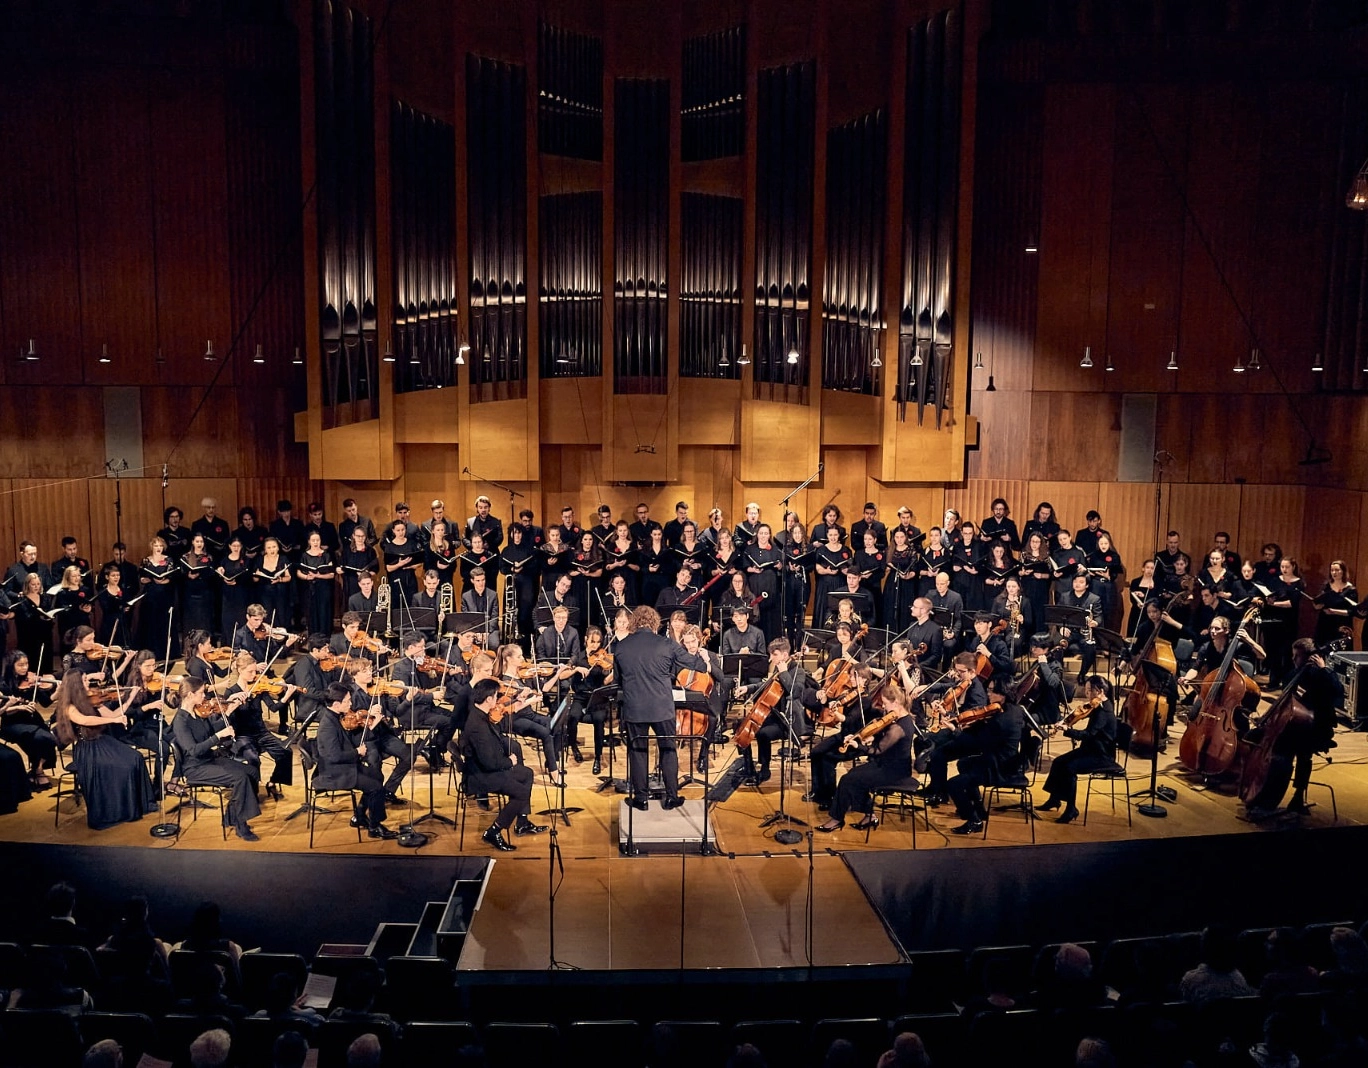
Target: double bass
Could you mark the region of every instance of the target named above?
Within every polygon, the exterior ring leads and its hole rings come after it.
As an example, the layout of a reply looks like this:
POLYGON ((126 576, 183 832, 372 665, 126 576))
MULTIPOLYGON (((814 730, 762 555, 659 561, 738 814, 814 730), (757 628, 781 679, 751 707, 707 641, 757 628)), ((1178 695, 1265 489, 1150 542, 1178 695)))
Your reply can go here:
POLYGON ((1124 705, 1124 716, 1132 731, 1131 751, 1150 752, 1157 744, 1155 725, 1158 720, 1158 703, 1170 701, 1170 697, 1152 687, 1150 677, 1142 665, 1151 664, 1173 678, 1177 671, 1177 661, 1172 644, 1166 639, 1159 637, 1163 617, 1178 600, 1188 596, 1180 590, 1166 601, 1161 612, 1161 617, 1145 644, 1137 655, 1134 662, 1136 678, 1124 705))
POLYGON ((1189 769, 1205 776, 1219 776, 1229 771, 1238 753, 1238 739, 1234 719, 1235 710, 1248 702, 1256 702, 1261 690, 1234 662, 1240 630, 1255 619, 1263 600, 1256 598, 1238 626, 1232 629, 1221 665, 1201 679, 1199 697, 1194 704, 1189 723, 1180 743, 1180 762, 1189 769))
POLYGON ((1263 794, 1271 801, 1270 808, 1277 803, 1285 792, 1292 776, 1294 756, 1275 752, 1279 741, 1288 731, 1295 732, 1310 731, 1315 725, 1314 713, 1297 698, 1297 684, 1312 658, 1347 648, 1352 643, 1352 633, 1342 627, 1342 637, 1315 649, 1288 681, 1282 693, 1259 722, 1262 734, 1259 742, 1245 753, 1238 795, 1247 808, 1253 807, 1263 794))

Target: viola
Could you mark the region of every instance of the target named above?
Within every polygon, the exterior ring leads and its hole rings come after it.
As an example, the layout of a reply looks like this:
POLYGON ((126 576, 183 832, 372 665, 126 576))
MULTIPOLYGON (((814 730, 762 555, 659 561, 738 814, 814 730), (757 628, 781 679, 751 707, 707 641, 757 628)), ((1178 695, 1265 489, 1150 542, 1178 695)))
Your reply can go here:
POLYGON ((899 719, 908 714, 907 710, 902 708, 893 708, 880 717, 865 724, 855 736, 858 741, 843 740, 839 748, 839 752, 846 752, 856 744, 869 742, 899 719))
POLYGON ((559 670, 558 665, 549 661, 541 661, 543 662, 524 664, 519 667, 517 673, 518 678, 523 679, 539 678, 544 679, 548 678, 559 670))
POLYGON ((344 730, 349 731, 366 728, 373 729, 382 717, 382 711, 378 709, 354 709, 342 714, 340 718, 344 730))
POLYGON ((123 657, 125 650, 121 647, 113 645, 104 645, 94 644, 84 653, 89 660, 100 660, 123 657))
POLYGON ((358 631, 350 642, 351 647, 360 647, 371 653, 377 653, 388 651, 387 646, 380 639, 372 637, 363 631, 358 631))
POLYGON ((252 683, 248 692, 250 697, 265 694, 275 698, 282 697, 287 687, 286 683, 282 680, 271 678, 267 676, 261 676, 252 683))
POLYGON ((1050 730, 1057 732, 1072 727, 1090 717, 1106 700, 1105 695, 1099 695, 1090 700, 1085 702, 1058 722, 1050 726, 1050 730))
POLYGON ((957 728, 963 728, 988 718, 1002 710, 1002 704, 993 702, 981 707, 962 710, 955 720, 957 728))
POLYGON ((164 676, 161 672, 153 672, 151 676, 143 680, 143 688, 150 693, 159 693, 168 685, 178 686, 187 676, 179 675, 164 676))

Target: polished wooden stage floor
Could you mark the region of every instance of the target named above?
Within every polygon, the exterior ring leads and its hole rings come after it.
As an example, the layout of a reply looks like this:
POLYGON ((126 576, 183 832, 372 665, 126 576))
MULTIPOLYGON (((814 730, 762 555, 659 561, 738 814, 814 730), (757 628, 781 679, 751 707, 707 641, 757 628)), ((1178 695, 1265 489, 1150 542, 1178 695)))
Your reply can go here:
MULTIPOLYGON (((1334 823, 1329 789, 1314 786, 1309 797, 1315 806, 1307 816, 1278 816, 1257 825, 1243 819, 1243 808, 1229 789, 1207 788, 1177 764, 1179 727, 1175 727, 1168 750, 1159 758, 1159 782, 1178 792, 1164 820, 1135 815, 1130 827, 1120 801, 1114 814, 1104 789, 1094 792, 1089 820, 1059 827, 1048 814, 1036 820, 1036 842, 1046 844, 1270 831, 1286 827, 1325 827, 1334 823)), ((138 845, 154 849, 175 849, 177 840, 156 840, 147 833, 157 817, 96 832, 86 828, 84 814, 65 793, 54 827, 54 792, 49 791, 22 805, 16 814, 0 817, 0 839, 21 842, 138 845)), ((618 851, 618 794, 596 791, 599 782, 586 763, 569 763, 566 804, 583 809, 560 828, 559 839, 567 867, 586 860, 637 863, 639 858, 622 858, 618 851)), ((262 841, 250 845, 232 837, 222 841, 217 810, 201 810, 197 823, 186 817, 181 843, 197 848, 245 851, 308 851, 307 819, 284 820, 303 802, 302 785, 286 788, 284 801, 262 800, 263 814, 252 824, 262 841)), ((711 827, 722 853, 740 856, 780 853, 807 848, 780 846, 773 841, 773 828, 760 827, 779 802, 778 774, 761 788, 743 787, 709 808, 711 827)), ((1330 763, 1318 757, 1314 781, 1334 789, 1339 825, 1368 824, 1368 734, 1339 730, 1330 763)), ((1019 812, 994 815, 986 842, 978 836, 964 838, 948 833, 958 822, 951 806, 931 810, 931 832, 918 826, 918 849, 984 849, 1031 843, 1030 832, 1019 812)), ((890 811, 889 819, 869 836, 849 828, 814 839, 817 851, 910 849, 910 824, 890 811)), ((432 834, 421 852, 491 854, 478 837, 492 816, 469 805, 463 850, 459 831, 431 820, 421 827, 432 834)), ((318 817, 315 848, 336 853, 404 852, 396 844, 365 839, 359 844, 344 815, 318 817)), ((545 879, 547 836, 513 838, 519 849, 508 862, 519 870, 527 864, 529 880, 545 879)), ((428 779, 421 761, 406 783, 409 806, 391 810, 389 825, 395 826, 427 811, 428 779)), ((785 798, 785 811, 814 827, 826 817, 799 799, 807 789, 809 764, 798 762, 785 798)), ((435 810, 449 818, 459 818, 445 772, 433 778, 435 810)), ((726 776, 736 753, 733 746, 714 748, 712 782, 726 776)), ((1129 789, 1134 792, 1148 785, 1149 762, 1131 759, 1129 789)), ((533 797, 534 811, 555 805, 558 792, 540 780, 533 797)), ((621 748, 614 769, 620 778, 626 774, 621 748)), ((687 786, 685 796, 702 797, 702 786, 687 786)), ((1060 753, 1068 743, 1055 739, 1052 748, 1060 753)), ((1034 794, 1042 802, 1041 773, 1034 794)))

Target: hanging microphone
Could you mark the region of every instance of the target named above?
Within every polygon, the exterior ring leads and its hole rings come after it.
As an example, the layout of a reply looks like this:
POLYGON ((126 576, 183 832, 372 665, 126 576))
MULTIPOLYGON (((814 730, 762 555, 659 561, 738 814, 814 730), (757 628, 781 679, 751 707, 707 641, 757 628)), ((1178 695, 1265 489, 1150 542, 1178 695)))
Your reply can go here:
POLYGON ((162 474, 161 487, 164 491, 168 486, 168 466, 165 462, 162 466, 162 474))

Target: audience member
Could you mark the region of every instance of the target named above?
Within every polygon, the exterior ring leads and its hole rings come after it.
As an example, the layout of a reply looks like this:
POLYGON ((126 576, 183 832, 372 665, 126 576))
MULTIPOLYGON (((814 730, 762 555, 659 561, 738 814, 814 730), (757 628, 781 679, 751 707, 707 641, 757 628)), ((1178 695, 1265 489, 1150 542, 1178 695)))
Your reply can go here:
POLYGON ((226 978, 223 966, 207 956, 192 961, 189 982, 189 996, 178 1001, 175 1008, 177 1012, 195 1015, 217 1015, 240 1021, 247 1014, 244 1006, 231 1000, 225 993, 226 978))
POLYGON ((930 1068, 931 1061, 922 1038, 914 1032, 902 1032, 895 1037, 892 1052, 894 1056, 891 1068, 930 1068))
POLYGON ((1056 950, 1053 971, 1035 997, 1036 1005, 1043 1009, 1071 1009, 1089 1007, 1108 1002, 1110 993, 1105 985, 1093 975, 1093 966, 1090 953, 1083 947, 1073 943, 1064 943, 1056 950))
POLYGON ((751 1043, 737 1045, 726 1061, 726 1068, 767 1068, 767 1064, 760 1050, 751 1043))
POLYGON ((357 1037, 350 1045, 347 1052, 347 1068, 380 1068, 383 1062, 383 1052, 379 1038, 375 1034, 366 1033, 357 1037))
POLYGON ((1223 925, 1211 925, 1203 930, 1201 938, 1201 963, 1184 974, 1179 985, 1180 997, 1185 1001, 1199 1004, 1221 998, 1248 996, 1256 993, 1246 980, 1236 965, 1236 940, 1232 932, 1223 925))
POLYGON ((74 911, 77 891, 67 882, 58 882, 48 890, 45 901, 45 914, 36 927, 32 940, 33 944, 66 946, 71 945, 91 946, 89 932, 75 920, 74 911))
POLYGON ((289 974, 281 972, 274 975, 269 982, 265 997, 265 1008, 253 1014, 254 1018, 267 1018, 283 1023, 306 1028, 312 1035, 322 1023, 325 1018, 315 1010, 305 1005, 303 997, 294 980, 289 974))
POLYGON ((273 1045, 271 1068, 302 1068, 309 1055, 309 1041, 297 1031, 286 1030, 277 1037, 273 1045))
POLYGON ((221 929, 221 915, 219 906, 213 902, 204 902, 197 907, 192 917, 188 934, 184 940, 174 948, 195 951, 220 951, 228 953, 236 965, 243 951, 237 943, 225 937, 221 929))
POLYGON ((231 1037, 228 1032, 220 1028, 215 1028, 204 1032, 191 1042, 189 1049, 189 1059, 191 1068, 224 1068, 230 1063, 231 1051, 231 1037))
POLYGON ((1109 1043, 1102 1039, 1091 1037, 1084 1037, 1079 1043, 1076 1051, 1074 1063, 1076 1068, 1116 1068, 1117 1060, 1112 1051, 1109 1043))
POLYGON ((112 1039, 103 1039, 90 1046, 86 1051, 82 1060, 82 1068, 122 1068, 124 1061, 123 1052, 119 1043, 112 1039))
POLYGON ((382 977, 378 969, 361 969, 354 972, 340 985, 336 1000, 338 1005, 329 1015, 329 1019, 364 1023, 373 1028, 383 1041, 391 1045, 396 1045, 402 1036, 402 1028, 389 1015, 372 1011, 374 1002, 381 986, 382 977))
POLYGON ((59 947, 37 946, 30 950, 28 961, 28 979, 16 993, 13 1002, 15 1009, 54 1010, 74 1015, 94 1008, 94 1002, 89 993, 81 987, 69 985, 65 958, 59 947))
POLYGON ((1321 973, 1320 980, 1321 988, 1328 990, 1368 990, 1368 944, 1355 930, 1345 927, 1335 927, 1328 938, 1335 960, 1335 966, 1321 973))
POLYGON ((1270 1002, 1283 995, 1311 992, 1319 988, 1319 976, 1317 970, 1304 960, 1300 932, 1294 928, 1282 927, 1269 932, 1264 943, 1265 956, 1267 968, 1260 983, 1259 995, 1270 1002))

